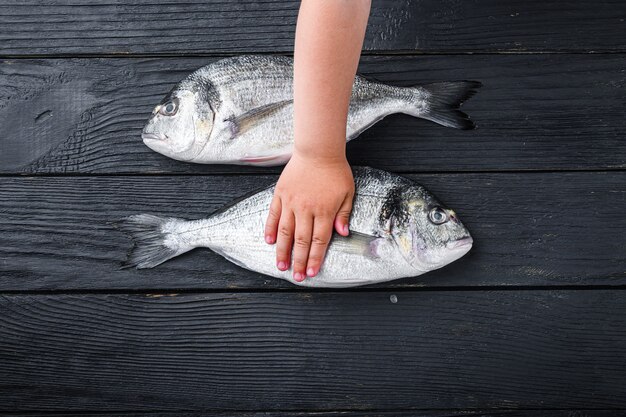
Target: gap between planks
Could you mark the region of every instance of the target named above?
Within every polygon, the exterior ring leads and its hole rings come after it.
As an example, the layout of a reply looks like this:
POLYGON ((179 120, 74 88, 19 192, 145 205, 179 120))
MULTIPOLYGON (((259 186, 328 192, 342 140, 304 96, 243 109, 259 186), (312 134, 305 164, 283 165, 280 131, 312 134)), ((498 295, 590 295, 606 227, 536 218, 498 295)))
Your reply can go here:
MULTIPOLYGON (((237 56, 244 55, 278 55, 293 56, 293 51, 251 51, 240 51, 229 53, 221 52, 209 53, 90 53, 48 54, 0 54, 0 59, 22 59, 26 60, 31 59, 83 59, 118 58, 122 59, 135 58, 216 58, 237 56)), ((605 50, 551 50, 539 51, 505 50, 463 51, 413 51, 409 50, 405 51, 362 51, 361 56, 402 56, 409 57, 413 56, 472 55, 549 55, 553 54, 566 55, 594 55, 617 54, 626 54, 626 50, 614 49, 616 50, 609 49, 605 50)))
POLYGON ((626 284, 609 285, 605 284, 599 284, 579 285, 574 284, 570 285, 495 285, 479 286, 401 287, 361 287, 339 288, 310 288, 297 286, 282 288, 156 288, 120 289, 93 289, 9 290, 0 291, 0 295, 12 296, 17 295, 43 296, 58 295, 147 295, 156 297, 161 296, 184 295, 223 294, 304 293, 357 293, 382 292, 395 293, 428 292, 486 292, 490 291, 509 292, 540 291, 577 291, 626 290, 626 284))
POLYGON ((124 410, 114 411, 85 410, 77 411, 60 411, 56 410, 29 412, 0 412, 0 416, 15 417, 27 416, 31 417, 64 415, 80 417, 93 415, 122 417, 129 416, 133 417, 146 415, 151 416, 174 417, 305 417, 418 417, 453 417, 466 416, 489 417, 505 416, 516 417, 526 416, 532 411, 534 416, 551 417, 579 417, 579 413, 584 412, 589 417, 602 416, 611 417, 619 415, 626 415, 626 409, 580 408, 573 409, 555 408, 497 408, 431 409, 339 409, 330 411, 326 410, 254 410, 214 411, 204 412, 184 410, 170 410, 164 411, 158 410, 137 412, 124 410))
MULTIPOLYGON (((61 177, 65 178, 108 177, 177 177, 181 176, 202 177, 210 177, 217 176, 222 177, 245 176, 278 176, 282 170, 284 166, 272 167, 260 167, 234 166, 243 171, 223 172, 187 172, 183 171, 179 172, 142 172, 132 173, 124 172, 118 173, 112 172, 94 173, 90 172, 34 173, 30 172, 20 173, 0 173, 0 178, 44 178, 49 177, 54 178, 61 177), (246 172, 247 168, 251 171, 246 172)), ((566 173, 597 173, 626 172, 626 167, 609 167, 605 168, 570 168, 548 169, 521 169, 501 170, 503 169, 491 170, 485 169, 481 170, 417 171, 400 169, 388 171, 401 175, 446 175, 501 174, 543 174, 566 173)), ((352 164, 352 166, 365 166, 360 164, 352 164)))

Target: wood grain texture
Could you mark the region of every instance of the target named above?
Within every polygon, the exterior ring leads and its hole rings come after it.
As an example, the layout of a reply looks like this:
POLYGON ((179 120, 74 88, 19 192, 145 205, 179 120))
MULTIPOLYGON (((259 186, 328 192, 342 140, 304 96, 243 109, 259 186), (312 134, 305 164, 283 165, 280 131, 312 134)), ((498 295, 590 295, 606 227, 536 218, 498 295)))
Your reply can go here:
POLYGON ((478 130, 463 133, 405 116, 389 116, 347 147, 351 163, 408 173, 456 210, 473 234, 476 243, 469 255, 442 270, 361 290, 309 291, 239 268, 208 250, 196 250, 149 271, 118 269, 131 242, 110 223, 138 212, 201 218, 239 196, 273 181, 278 169, 183 164, 158 155, 142 145, 139 134, 152 108, 175 83, 192 71, 223 56, 244 53, 292 53, 298 0, 84 1, 0 1, 0 204, 0 415, 4 416, 315 417, 585 417, 626 416, 626 117, 626 3, 620 1, 374 0, 360 72, 396 85, 463 79, 480 80, 485 88, 462 108, 477 122, 478 130))
MULTIPOLYGON (((609 410, 598 410, 580 409, 558 410, 552 409, 548 410, 528 409, 524 410, 502 409, 487 409, 485 410, 404 410, 382 411, 293 411, 250 412, 232 411, 200 412, 151 412, 147 413, 137 412, 83 412, 67 414, 72 417, 159 417, 613 417, 626 415, 626 410, 613 409, 609 410)), ((35 412, 25 414, 19 413, 1 414, 10 417, 48 417, 52 414, 35 412)))
MULTIPOLYGON (((623 110, 626 106, 626 61, 622 55, 461 55, 417 57, 363 57, 360 72, 386 82, 403 85, 446 80, 473 79, 483 82, 485 87, 462 108, 479 124, 474 131, 457 131, 404 115, 389 116, 347 146, 351 163, 404 172, 488 170, 602 169, 626 167, 626 121, 623 110)), ((211 58, 168 59, 4 60, 0 71, 0 173, 194 173, 279 172, 246 167, 187 164, 169 159, 150 150, 141 142, 140 133, 152 109, 172 86, 192 71, 215 60, 211 58)))
MULTIPOLYGON (((21 0, 17 2, 3 1, 0 5, 0 54, 8 55, 51 54, 148 54, 167 53, 172 54, 244 52, 292 52, 298 2, 265 0, 249 1, 226 1, 222 0, 173 2, 145 0, 138 1, 120 0, 109 2, 85 1, 81 2, 21 0)), ((626 8, 621 0, 582 1, 535 0, 527 1, 469 0, 379 0, 373 2, 364 48, 368 51, 413 51, 428 52, 455 51, 613 51, 626 49, 626 8)))
POLYGON ((391 291, 359 293, 258 293, 175 295, 104 295, 0 296, 0 365, 3 370, 0 411, 75 410, 178 411, 225 410, 443 409, 484 408, 624 408, 626 404, 626 291, 485 291, 399 292, 397 303, 390 302, 391 291))
MULTIPOLYGON (((132 242, 109 223, 130 215, 144 212, 192 219, 201 218, 238 197, 272 182, 273 176, 185 176, 149 177, 51 177, 5 178, 0 184, 0 290, 143 289, 296 288, 287 282, 241 269, 207 249, 198 249, 150 270, 118 270, 132 242)), ((626 218, 622 215, 626 204, 626 172, 596 173, 453 174, 409 176, 427 187, 444 202, 457 211, 475 239, 474 247, 464 258, 442 269, 422 276, 384 284, 393 287, 432 287, 518 285, 626 285, 626 218)))

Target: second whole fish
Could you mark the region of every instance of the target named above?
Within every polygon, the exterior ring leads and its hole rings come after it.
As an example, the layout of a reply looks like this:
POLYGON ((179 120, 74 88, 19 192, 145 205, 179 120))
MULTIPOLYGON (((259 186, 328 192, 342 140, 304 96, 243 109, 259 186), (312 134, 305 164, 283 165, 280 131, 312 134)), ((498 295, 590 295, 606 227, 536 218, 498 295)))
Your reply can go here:
MULTIPOLYGON (((220 60, 199 69, 177 84, 154 109, 142 133, 143 142, 153 150, 176 160, 206 164, 235 164, 270 166, 285 164, 291 156, 294 141, 293 126, 293 61, 290 57, 245 55, 220 60)), ((474 125, 467 115, 458 109, 461 104, 475 93, 481 83, 474 81, 441 82, 411 87, 397 87, 369 80, 357 74, 352 90, 347 123, 347 141, 351 140, 381 119, 391 114, 402 113, 429 120, 444 126, 459 129, 472 129, 474 125)))
POLYGON ((131 236, 135 243, 125 267, 150 268, 197 247, 207 247, 241 267, 307 287, 347 287, 377 283, 405 277, 413 277, 444 266, 460 258, 470 250, 473 242, 469 233, 454 211, 443 204, 423 187, 401 176, 370 168, 354 168, 356 191, 350 223, 350 235, 346 237, 334 234, 319 274, 298 283, 292 278, 292 271, 279 271, 276 266, 275 245, 268 245, 264 239, 264 227, 273 193, 272 186, 239 201, 203 219, 191 220, 142 214, 130 216, 118 225, 131 236))

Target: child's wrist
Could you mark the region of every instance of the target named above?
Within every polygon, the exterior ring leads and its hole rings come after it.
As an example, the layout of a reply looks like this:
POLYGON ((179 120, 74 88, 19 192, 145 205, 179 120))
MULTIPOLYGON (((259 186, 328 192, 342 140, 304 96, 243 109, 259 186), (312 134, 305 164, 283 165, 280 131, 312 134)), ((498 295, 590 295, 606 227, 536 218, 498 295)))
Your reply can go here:
POLYGON ((317 166, 322 165, 326 166, 331 165, 346 164, 347 160, 345 152, 345 148, 336 150, 328 149, 312 149, 295 146, 292 158, 295 158, 299 160, 309 162, 317 166))
POLYGON ((336 138, 324 137, 320 141, 320 137, 303 138, 296 135, 293 154, 298 158, 320 164, 331 164, 346 163, 346 146, 345 135, 336 138))

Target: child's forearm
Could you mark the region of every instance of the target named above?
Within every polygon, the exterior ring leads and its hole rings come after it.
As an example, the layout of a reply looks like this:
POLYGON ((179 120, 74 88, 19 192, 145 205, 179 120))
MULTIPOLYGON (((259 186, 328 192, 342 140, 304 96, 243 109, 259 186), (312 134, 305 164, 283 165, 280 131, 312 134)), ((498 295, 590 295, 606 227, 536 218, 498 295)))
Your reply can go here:
POLYGON ((294 114, 295 152, 311 158, 327 161, 338 159, 345 159, 345 146, 347 115, 352 87, 359 59, 371 4, 371 0, 302 0, 296 34, 294 60, 294 114))

